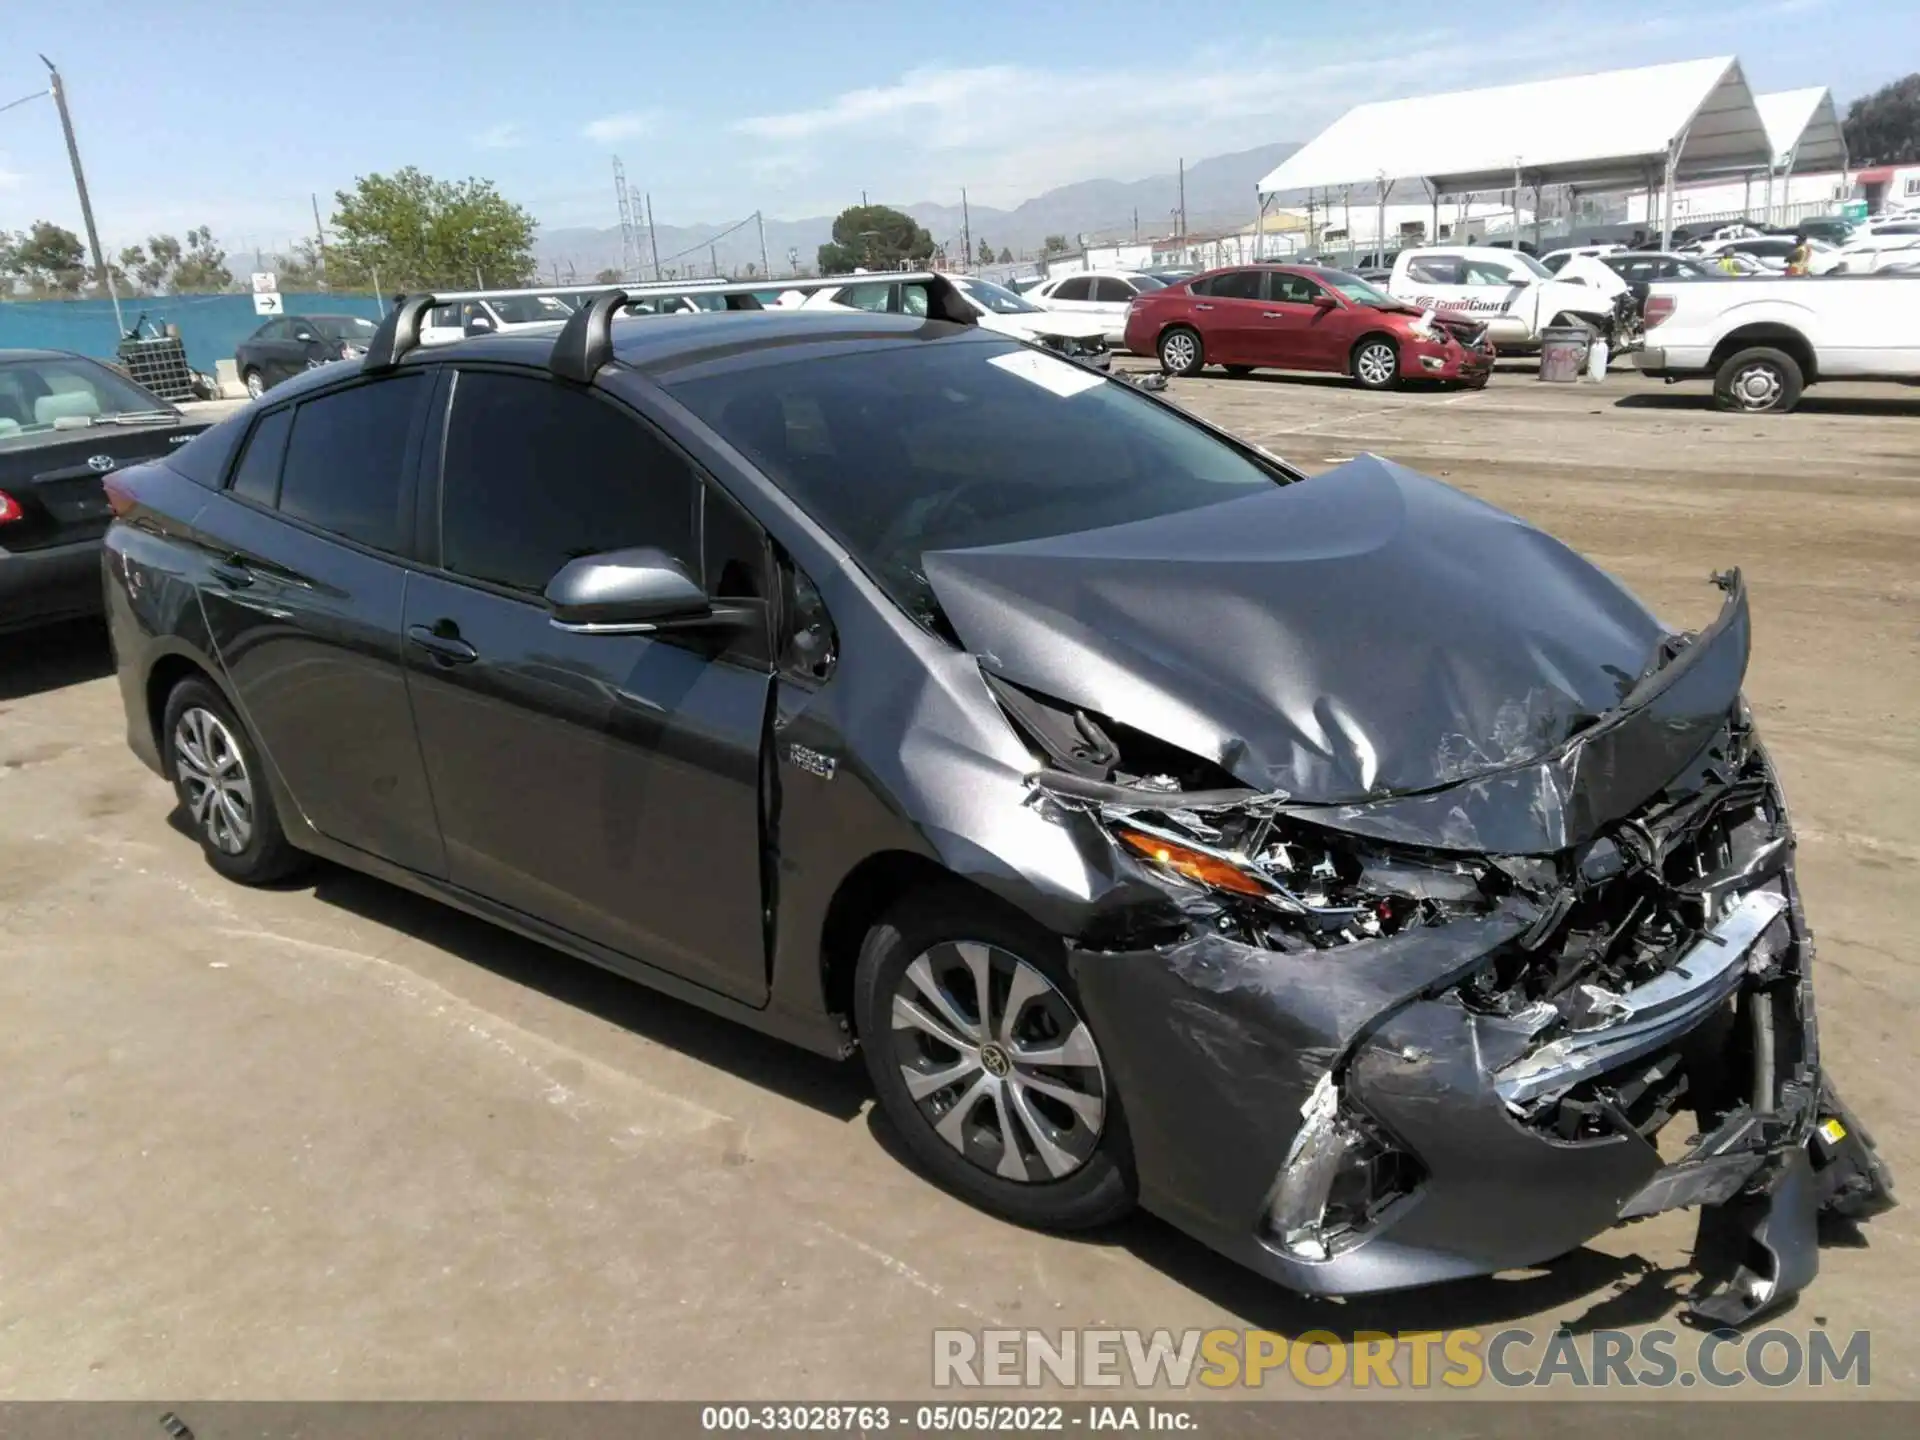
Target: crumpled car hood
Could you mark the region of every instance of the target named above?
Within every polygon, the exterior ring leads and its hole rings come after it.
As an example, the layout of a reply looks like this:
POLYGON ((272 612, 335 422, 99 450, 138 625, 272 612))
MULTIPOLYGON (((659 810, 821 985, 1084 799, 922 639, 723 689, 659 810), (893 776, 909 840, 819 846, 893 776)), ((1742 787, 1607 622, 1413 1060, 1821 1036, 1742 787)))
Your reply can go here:
POLYGON ((1441 483, 1374 456, 1364 456, 1315 478, 1171 517, 1007 545, 927 553, 924 571, 955 633, 986 669, 1214 760, 1244 784, 1314 806, 1432 790, 1529 763, 1551 753, 1622 701, 1651 662, 1665 631, 1616 581, 1540 530, 1441 483))

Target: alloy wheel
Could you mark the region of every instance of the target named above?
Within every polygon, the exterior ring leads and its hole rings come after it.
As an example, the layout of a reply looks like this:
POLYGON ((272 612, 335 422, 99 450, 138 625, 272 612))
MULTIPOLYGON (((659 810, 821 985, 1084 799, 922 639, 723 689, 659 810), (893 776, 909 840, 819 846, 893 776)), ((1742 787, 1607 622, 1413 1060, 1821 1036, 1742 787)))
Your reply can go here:
POLYGON ((216 714, 195 706, 182 712, 172 735, 175 772, 193 822, 217 850, 236 856, 246 849, 253 836, 255 814, 252 784, 243 756, 231 731, 216 714))
POLYGON ((1752 411, 1763 411, 1771 409, 1780 402, 1784 389, 1782 377, 1773 366, 1763 363, 1756 363, 1744 367, 1735 375, 1730 390, 1741 409, 1752 411))
POLYGON ((1356 372, 1362 381, 1371 386, 1385 386, 1393 380, 1397 366, 1397 357, 1392 347, 1382 343, 1375 343, 1364 346, 1356 359, 1356 372))
POLYGON ((264 394, 265 387, 261 375, 256 371, 249 371, 245 378, 245 385, 249 398, 258 399, 264 394))
POLYGON ((1168 369, 1184 374, 1193 367, 1197 358, 1197 343, 1192 335, 1184 331, 1176 331, 1163 339, 1161 346, 1162 359, 1168 369))
POLYGON ((1106 1076, 1091 1032, 1061 990, 1037 968, 1008 951, 979 942, 957 941, 931 946, 902 971, 891 1000, 893 1057, 909 1094, 934 1132, 974 1165, 1001 1178, 1022 1183, 1060 1181, 1082 1169, 1098 1146, 1106 1114, 1106 1076))

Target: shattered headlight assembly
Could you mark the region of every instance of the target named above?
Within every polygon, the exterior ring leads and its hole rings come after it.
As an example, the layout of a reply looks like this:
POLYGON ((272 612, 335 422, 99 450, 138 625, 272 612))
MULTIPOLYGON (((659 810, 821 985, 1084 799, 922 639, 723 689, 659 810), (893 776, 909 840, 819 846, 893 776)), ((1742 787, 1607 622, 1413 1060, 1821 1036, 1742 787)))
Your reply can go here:
POLYGON ((1403 854, 1327 831, 1265 819, 1253 821, 1236 843, 1225 835, 1219 817, 1185 817, 1210 833, 1204 841, 1175 827, 1131 816, 1112 822, 1112 833, 1126 850, 1166 877, 1211 893, 1238 907, 1238 918, 1256 941, 1277 949, 1330 948, 1393 934, 1411 926, 1490 911, 1496 902, 1487 867, 1471 859, 1403 854))

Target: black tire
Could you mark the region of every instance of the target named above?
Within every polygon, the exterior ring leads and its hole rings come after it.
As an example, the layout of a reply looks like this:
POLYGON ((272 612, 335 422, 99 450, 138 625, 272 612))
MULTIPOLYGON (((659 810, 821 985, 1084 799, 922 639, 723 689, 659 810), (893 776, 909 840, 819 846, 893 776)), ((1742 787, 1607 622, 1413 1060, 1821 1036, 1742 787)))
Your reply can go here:
MULTIPOLYGON (((883 1110, 917 1161, 941 1184, 981 1208, 1026 1226, 1075 1231, 1115 1221, 1133 1208, 1137 1191, 1125 1118, 1077 1000, 1059 940, 977 894, 957 888, 923 890, 906 896, 869 932, 861 950, 854 982, 854 1010, 864 1058, 883 1110), (1004 1003, 1021 964, 1037 972, 1050 988, 1043 996, 1030 990, 1005 1030, 987 1025, 989 1043, 980 1047, 982 1059, 997 1039, 1030 1021, 1045 1033, 1013 1040, 1001 1051, 1004 1080, 992 1081, 978 1060, 964 1077, 917 1100, 908 1088, 904 1067, 921 1059, 915 1049, 943 1052, 925 1060, 931 1074, 962 1053, 927 1040, 919 1028, 894 1025, 894 996, 925 997, 908 971, 923 959, 965 974, 957 943, 989 950, 991 1006, 1004 1003), (1023 1118, 1012 1164, 1026 1171, 1025 1179, 1003 1178, 1005 1135, 998 1118, 1038 1116, 1056 1154, 1076 1159, 1077 1168, 1059 1178, 1050 1176, 1031 1121, 1023 1118), (1084 1102, 1097 1093, 1103 1108, 1096 1131, 1075 1119, 1075 1112, 1012 1082, 1037 1073, 1059 1089, 1073 1088, 1084 1102), (1093 1046, 1093 1064, 1080 1063, 1039 1069, 1005 1059, 1030 1044, 1064 1053, 1083 1037, 1093 1046), (944 1120, 965 1140, 944 1139, 929 1111, 945 1102, 944 1120), (965 1115, 955 1117, 959 1099, 976 1094, 965 1115), (1001 1162, 991 1171, 985 1161, 995 1155, 1001 1162), (985 1095, 969 1087, 994 1085, 985 1095)), ((957 1014, 979 1018, 977 988, 969 977, 961 988, 946 993, 957 1014)), ((924 999, 925 1013, 947 1023, 924 999)))
POLYGON ((1198 374, 1206 364, 1202 337, 1191 326, 1175 325, 1163 332, 1157 343, 1156 349, 1163 371, 1171 375, 1190 376, 1198 374))
POLYGON ((256 368, 250 367, 241 375, 242 382, 246 387, 250 398, 257 399, 269 388, 261 371, 256 368))
POLYGON ((1228 365, 1223 367, 1227 375, 1231 378, 1244 378, 1252 374, 1255 367, 1248 365, 1228 365))
POLYGON ((257 746, 222 695, 203 678, 186 678, 176 685, 166 700, 160 738, 161 754, 183 811, 211 866, 226 878, 243 884, 258 885, 281 879, 300 868, 306 857, 289 842, 279 821, 257 746), (219 773, 226 796, 209 796, 203 775, 219 773), (245 788, 245 803, 231 781, 236 771, 245 788))
POLYGON ((1385 336, 1373 335, 1365 337, 1355 346, 1350 358, 1350 371, 1361 388, 1373 391, 1393 390, 1399 383, 1399 368, 1397 347, 1385 336), (1384 365, 1380 359, 1384 354, 1384 365))
POLYGON ((1804 375, 1798 362, 1788 353, 1769 347, 1754 347, 1732 354, 1715 372, 1714 401, 1717 409, 1750 414, 1784 414, 1796 407, 1804 388, 1804 375))

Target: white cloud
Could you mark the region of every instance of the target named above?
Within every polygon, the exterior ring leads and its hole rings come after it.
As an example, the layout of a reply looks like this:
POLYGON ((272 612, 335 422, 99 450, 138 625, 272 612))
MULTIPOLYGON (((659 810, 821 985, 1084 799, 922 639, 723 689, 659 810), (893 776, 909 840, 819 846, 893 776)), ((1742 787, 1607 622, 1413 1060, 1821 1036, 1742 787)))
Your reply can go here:
POLYGON ((916 201, 968 182, 975 202, 1011 205, 1053 186, 1101 176, 1124 180, 1169 170, 1182 154, 1190 160, 1284 139, 1306 141, 1350 106, 1366 101, 1651 62, 1650 46, 1672 47, 1678 25, 1656 18, 1597 39, 1591 27, 1550 16, 1539 21, 1468 34, 1444 30, 1396 36, 1393 46, 1257 42, 1230 51, 1215 47, 1187 53, 1154 52, 1151 64, 1063 70, 1030 63, 917 68, 889 83, 846 91, 815 107, 742 118, 731 129, 759 147, 751 168, 763 180, 853 171, 854 183, 916 201))
POLYGON ((581 133, 584 138, 602 144, 647 135, 659 127, 660 117, 657 111, 648 110, 617 113, 594 119, 583 127, 581 133))
POLYGON ((472 143, 479 149, 502 149, 515 148, 525 143, 520 125, 516 122, 503 122, 494 125, 474 136, 472 143))

